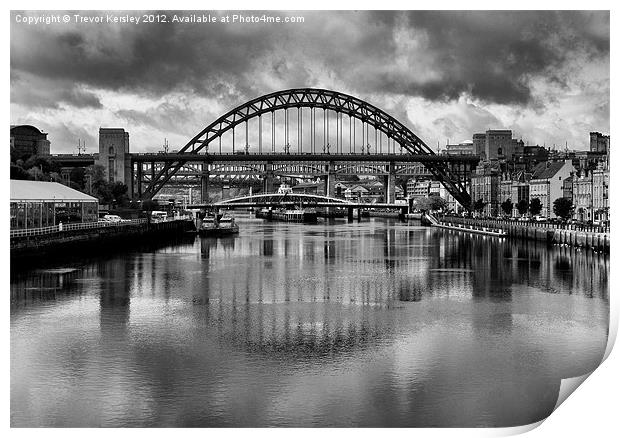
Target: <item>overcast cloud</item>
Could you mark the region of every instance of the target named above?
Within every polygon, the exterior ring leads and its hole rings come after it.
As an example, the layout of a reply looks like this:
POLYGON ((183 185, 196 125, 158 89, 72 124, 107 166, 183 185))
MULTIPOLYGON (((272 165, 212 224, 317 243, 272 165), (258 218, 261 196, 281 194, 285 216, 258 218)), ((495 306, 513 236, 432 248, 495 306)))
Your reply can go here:
POLYGON ((244 101, 279 89, 295 87, 323 87, 352 94, 379 106, 413 129, 429 146, 470 139, 473 133, 491 129, 510 128, 527 142, 586 149, 589 130, 609 132, 609 13, 569 11, 423 12, 273 12, 269 14, 304 16, 306 22, 291 24, 72 24, 28 25, 15 22, 16 15, 38 16, 42 12, 12 12, 11 37, 11 123, 31 123, 49 132, 53 152, 75 152, 78 138, 86 140, 89 153, 96 150, 98 127, 124 127, 129 131, 132 151, 158 150, 165 136, 173 148, 179 147, 219 115, 244 101))

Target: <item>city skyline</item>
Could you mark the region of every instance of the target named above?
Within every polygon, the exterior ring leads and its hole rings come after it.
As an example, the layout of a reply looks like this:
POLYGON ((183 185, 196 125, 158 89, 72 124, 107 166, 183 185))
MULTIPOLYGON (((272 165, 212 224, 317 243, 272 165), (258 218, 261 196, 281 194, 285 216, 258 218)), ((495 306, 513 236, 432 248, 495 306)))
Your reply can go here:
MULTIPOLYGON (((30 123, 48 132, 54 153, 75 153, 79 139, 86 142, 87 152, 96 152, 98 127, 124 127, 130 132, 133 152, 160 150, 165 137, 173 150, 182 146, 202 128, 234 106, 271 91, 302 86, 336 89, 372 102, 411 128, 431 147, 471 139, 472 134, 490 129, 510 129, 527 143, 587 150, 589 131, 609 132, 609 13, 605 11, 583 12, 526 11, 462 12, 449 11, 363 12, 265 12, 272 16, 303 16, 304 23, 270 24, 197 23, 156 25, 102 24, 95 26, 72 22, 68 24, 30 25, 17 22, 16 15, 36 17, 47 13, 14 11, 11 27, 11 124, 30 123)), ((220 18, 228 12, 207 12, 203 14, 220 18)), ((90 14, 106 17, 105 11, 90 14)))

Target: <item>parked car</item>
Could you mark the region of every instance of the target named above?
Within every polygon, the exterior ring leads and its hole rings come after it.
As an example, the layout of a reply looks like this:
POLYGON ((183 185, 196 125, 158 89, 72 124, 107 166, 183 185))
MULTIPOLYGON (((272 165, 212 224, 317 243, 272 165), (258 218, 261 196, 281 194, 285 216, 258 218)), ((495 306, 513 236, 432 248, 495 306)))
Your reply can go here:
POLYGON ((543 222, 547 221, 547 218, 543 216, 537 215, 533 217, 533 220, 537 222, 543 222))
POLYGON ((585 224, 585 222, 579 220, 575 220, 573 219, 568 221, 568 224, 573 225, 580 226, 584 226, 585 224))
POLYGON ((167 212, 163 211, 152 211, 151 214, 151 218, 153 222, 161 222, 166 221, 166 220, 168 216, 167 212))
POLYGON ((123 221, 118 215, 113 215, 107 214, 109 215, 104 215, 103 220, 103 221, 107 222, 116 223, 124 222, 123 221))

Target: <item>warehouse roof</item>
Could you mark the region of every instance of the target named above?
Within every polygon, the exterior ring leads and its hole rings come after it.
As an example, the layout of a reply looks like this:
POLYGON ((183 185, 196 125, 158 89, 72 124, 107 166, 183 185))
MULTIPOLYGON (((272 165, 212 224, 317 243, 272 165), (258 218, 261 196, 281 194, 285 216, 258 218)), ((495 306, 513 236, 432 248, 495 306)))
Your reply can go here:
POLYGON ((10 180, 10 193, 11 201, 48 201, 71 202, 97 202, 97 198, 91 196, 61 184, 54 182, 49 182, 22 180, 10 180))

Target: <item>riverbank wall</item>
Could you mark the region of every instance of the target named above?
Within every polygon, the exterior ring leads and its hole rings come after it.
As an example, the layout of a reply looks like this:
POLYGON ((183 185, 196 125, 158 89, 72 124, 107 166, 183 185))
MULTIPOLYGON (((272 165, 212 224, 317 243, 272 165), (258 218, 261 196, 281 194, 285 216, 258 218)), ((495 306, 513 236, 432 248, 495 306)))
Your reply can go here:
POLYGON ((119 223, 113 226, 108 225, 83 229, 67 229, 44 234, 15 236, 10 238, 10 246, 11 262, 19 263, 33 259, 42 258, 49 258, 70 253, 77 253, 94 254, 100 250, 114 248, 120 250, 131 249, 134 245, 155 240, 174 238, 197 231, 193 221, 180 219, 162 222, 119 223))
POLYGON ((527 240, 533 240, 545 242, 551 245, 566 245, 608 253, 610 249, 610 234, 606 233, 558 228, 539 226, 532 224, 523 224, 489 220, 449 217, 445 217, 440 220, 445 223, 468 225, 498 229, 505 231, 508 238, 527 240))

